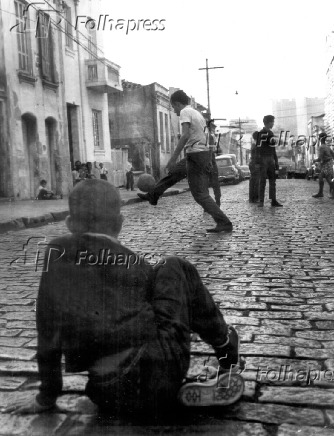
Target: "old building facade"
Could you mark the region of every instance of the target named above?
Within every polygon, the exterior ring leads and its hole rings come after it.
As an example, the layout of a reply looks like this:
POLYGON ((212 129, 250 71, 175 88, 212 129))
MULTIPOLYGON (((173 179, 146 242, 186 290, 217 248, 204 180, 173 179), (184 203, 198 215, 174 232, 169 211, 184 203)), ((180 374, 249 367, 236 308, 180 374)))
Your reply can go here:
POLYGON ((160 178, 177 142, 177 136, 179 132, 178 119, 171 108, 169 100, 169 90, 158 83, 154 83, 147 85, 141 85, 123 80, 123 93, 109 95, 109 118, 112 149, 128 148, 129 158, 135 170, 140 171, 149 170, 155 178, 160 178))
POLYGON ((48 188, 59 194, 67 195, 72 188, 71 167, 76 160, 105 162, 110 171, 111 181, 115 178, 117 171, 113 168, 108 123, 108 91, 121 92, 119 76, 119 67, 105 59, 99 47, 102 47, 102 34, 97 33, 94 18, 97 14, 100 1, 94 2, 94 7, 89 0, 46 1, 37 3, 29 3, 22 0, 0 0, 0 77, 1 163, 0 196, 18 199, 35 198, 37 188, 41 179, 47 180, 48 188), (86 21, 78 23, 76 17, 87 17, 86 21))
MULTIPOLYGON (((171 87, 168 89, 157 83, 146 85, 138 84, 123 80, 123 93, 109 95, 109 118, 112 149, 128 148, 129 158, 135 170, 140 171, 148 171, 145 162, 149 162, 150 172, 157 179, 165 175, 165 168, 175 149, 181 134, 181 128, 179 118, 175 113, 170 103, 170 96, 180 88, 171 87)), ((205 116, 206 108, 198 103, 191 96, 189 104, 205 116)))
POLYGON ((334 135, 334 36, 333 32, 328 35, 326 43, 327 47, 327 59, 328 61, 326 75, 326 88, 325 111, 325 116, 324 120, 326 133, 332 136, 334 135))

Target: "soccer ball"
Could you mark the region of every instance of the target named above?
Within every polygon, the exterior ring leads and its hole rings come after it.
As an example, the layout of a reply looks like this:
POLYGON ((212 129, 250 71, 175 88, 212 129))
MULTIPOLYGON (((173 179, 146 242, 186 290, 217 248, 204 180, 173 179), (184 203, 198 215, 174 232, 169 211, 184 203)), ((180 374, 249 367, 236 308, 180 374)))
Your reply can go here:
POLYGON ((137 184, 138 189, 143 192, 148 192, 154 188, 155 184, 155 180, 152 175, 148 174, 143 174, 139 176, 137 184))

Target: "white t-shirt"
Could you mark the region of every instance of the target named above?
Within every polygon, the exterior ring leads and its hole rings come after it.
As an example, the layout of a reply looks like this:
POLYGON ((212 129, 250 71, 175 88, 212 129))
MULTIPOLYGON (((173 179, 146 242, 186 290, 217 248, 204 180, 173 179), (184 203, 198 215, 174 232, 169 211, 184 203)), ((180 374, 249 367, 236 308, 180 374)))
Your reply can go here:
POLYGON ((180 120, 181 124, 186 123, 190 124, 189 130, 190 136, 185 146, 186 153, 205 151, 209 151, 208 145, 206 145, 207 139, 204 130, 206 123, 205 119, 203 117, 199 112, 188 105, 180 111, 180 120))

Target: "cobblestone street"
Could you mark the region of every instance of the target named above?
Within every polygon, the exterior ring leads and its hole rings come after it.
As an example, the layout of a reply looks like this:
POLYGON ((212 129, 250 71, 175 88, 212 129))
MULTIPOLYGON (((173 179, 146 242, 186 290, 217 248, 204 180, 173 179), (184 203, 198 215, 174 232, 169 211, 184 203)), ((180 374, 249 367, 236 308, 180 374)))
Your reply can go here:
MULTIPOLYGON (((161 255, 180 255, 195 264, 202 278, 229 322, 237 327, 241 340, 242 373, 247 388, 240 402, 232 406, 215 410, 189 412, 183 421, 164 427, 137 427, 96 417, 94 405, 83 395, 86 378, 85 374, 64 375, 63 395, 58 399, 56 412, 40 415, 16 416, 0 413, 0 435, 51 435, 162 434, 206 434, 276 436, 309 435, 334 436, 334 201, 328 198, 328 185, 325 186, 325 198, 319 199, 311 198, 318 188, 317 182, 302 180, 277 180, 277 199, 284 204, 284 208, 272 208, 267 198, 263 209, 248 203, 248 182, 222 187, 222 207, 235 226, 232 234, 207 234, 205 229, 214 225, 209 216, 205 216, 189 192, 161 199, 155 208, 144 202, 123 207, 125 219, 120 241, 139 254, 151 254, 153 263, 161 255)), ((38 242, 43 253, 43 237, 50 238, 67 232, 64 221, 33 229, 26 229, 2 235, 1 254, 3 261, 0 267, 0 407, 5 407, 10 401, 28 391, 36 392, 38 384, 36 359, 35 301, 40 277, 42 256, 36 256, 38 242), (33 237, 28 244, 25 259, 23 247, 33 237)), ((193 362, 216 364, 212 349, 194 335, 192 345, 193 362)))

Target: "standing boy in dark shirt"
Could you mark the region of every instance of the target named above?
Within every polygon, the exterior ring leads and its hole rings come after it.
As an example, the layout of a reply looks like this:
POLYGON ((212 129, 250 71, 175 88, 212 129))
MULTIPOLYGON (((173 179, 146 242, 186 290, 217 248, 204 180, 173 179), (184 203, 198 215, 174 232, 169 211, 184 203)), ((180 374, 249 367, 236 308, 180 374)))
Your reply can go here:
POLYGON ((256 145, 255 158, 255 166, 259 171, 259 175, 260 179, 259 184, 259 207, 263 207, 265 194, 266 180, 268 176, 269 182, 269 197, 271 200, 271 205, 274 207, 283 207, 276 199, 276 172, 279 169, 278 160, 275 148, 275 142, 274 135, 271 129, 273 129, 275 117, 271 115, 268 115, 263 117, 264 128, 258 132, 256 145))

